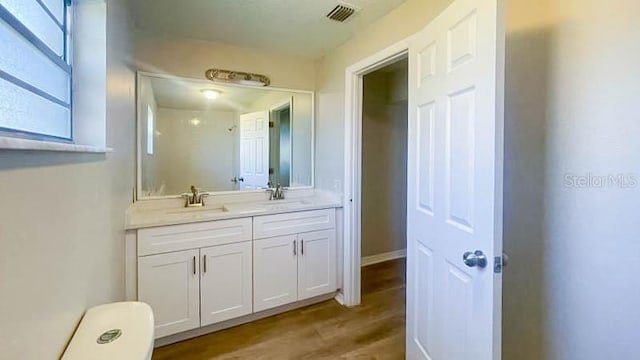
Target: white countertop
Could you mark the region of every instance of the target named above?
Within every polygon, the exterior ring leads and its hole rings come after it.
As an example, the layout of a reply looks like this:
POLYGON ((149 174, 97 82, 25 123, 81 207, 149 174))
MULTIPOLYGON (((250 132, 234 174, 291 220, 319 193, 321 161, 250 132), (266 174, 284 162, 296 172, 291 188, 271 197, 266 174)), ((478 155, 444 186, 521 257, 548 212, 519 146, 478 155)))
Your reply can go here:
POLYGON ((127 212, 125 228, 131 230, 143 228, 184 224, 209 221, 257 216, 284 213, 342 207, 341 201, 333 197, 316 195, 305 197, 298 197, 284 200, 235 202, 224 203, 213 203, 204 207, 186 208, 176 206, 150 209, 141 207, 139 208, 134 204, 127 212))

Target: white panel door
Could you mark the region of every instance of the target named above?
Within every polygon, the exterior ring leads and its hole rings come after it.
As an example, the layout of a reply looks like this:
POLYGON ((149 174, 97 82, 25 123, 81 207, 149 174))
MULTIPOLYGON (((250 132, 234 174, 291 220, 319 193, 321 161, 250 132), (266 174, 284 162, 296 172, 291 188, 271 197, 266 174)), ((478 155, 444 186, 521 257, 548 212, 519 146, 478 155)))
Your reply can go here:
POLYGON ((254 189, 266 187, 269 181, 269 110, 240 115, 240 177, 242 180, 240 184, 241 189, 254 189))
POLYGON ((290 303, 297 300, 297 260, 298 248, 296 235, 290 235, 266 239, 257 240, 253 242, 254 250, 254 311, 257 312, 290 303))
POLYGON ((153 310, 155 322, 155 336, 159 338, 184 331, 200 327, 199 294, 199 250, 189 250, 156 255, 138 257, 138 300, 149 304, 153 310))
POLYGON ((298 300, 302 300, 336 291, 336 235, 335 230, 322 231, 300 234, 298 236, 299 247, 298 260, 298 300))
POLYGON ((200 282, 201 304, 201 326, 204 326, 252 313, 252 243, 249 241, 240 243, 204 248, 200 250, 201 258, 201 278, 200 282))
POLYGON ((410 97, 408 179, 407 342, 407 358, 414 359, 464 360, 470 359, 487 360, 500 359, 501 295, 501 274, 494 274, 494 256, 500 256, 502 251, 502 181, 504 34, 501 24, 501 0, 457 0, 412 40, 409 52, 410 59, 409 84, 410 97), (485 268, 470 255, 463 262, 463 253, 482 251, 487 260, 485 268))

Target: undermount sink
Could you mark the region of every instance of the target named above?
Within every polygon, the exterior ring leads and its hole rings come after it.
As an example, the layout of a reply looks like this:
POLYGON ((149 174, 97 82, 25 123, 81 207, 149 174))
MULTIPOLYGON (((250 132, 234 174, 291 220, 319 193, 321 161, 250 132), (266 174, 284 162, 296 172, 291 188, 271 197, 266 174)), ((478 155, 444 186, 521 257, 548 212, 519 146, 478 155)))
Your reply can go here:
POLYGON ((273 200, 271 201, 262 203, 261 205, 263 206, 270 207, 292 207, 308 205, 310 204, 310 202, 305 200, 273 200))
POLYGON ((245 214, 258 213, 273 210, 283 210, 300 208, 311 204, 309 200, 292 199, 290 200, 273 200, 264 202, 248 203, 234 203, 225 205, 224 208, 228 211, 245 214))
POLYGON ((229 211, 224 207, 209 207, 203 206, 205 207, 199 207, 183 208, 176 210, 168 211, 167 214, 175 215, 188 214, 215 214, 229 211))
POLYGON ((221 213, 233 212, 234 213, 244 214, 259 213, 267 211, 273 211, 293 209, 297 209, 311 204, 310 200, 294 199, 289 200, 274 200, 263 202, 234 203, 209 207, 195 207, 175 209, 166 211, 166 215, 180 216, 191 219, 198 218, 218 217, 221 213))

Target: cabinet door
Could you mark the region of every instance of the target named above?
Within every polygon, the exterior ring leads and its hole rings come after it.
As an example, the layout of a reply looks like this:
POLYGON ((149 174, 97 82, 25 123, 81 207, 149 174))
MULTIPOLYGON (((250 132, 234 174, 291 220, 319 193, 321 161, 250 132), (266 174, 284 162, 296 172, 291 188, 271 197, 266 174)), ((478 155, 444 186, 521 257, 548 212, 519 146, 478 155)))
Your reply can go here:
POLYGON ((201 294, 201 325, 204 326, 252 313, 252 249, 251 242, 240 243, 218 246, 201 249, 201 280, 200 284, 201 294))
POLYGON ((298 268, 298 300, 304 300, 316 296, 334 292, 336 288, 336 239, 335 230, 328 230, 324 231, 312 232, 298 235, 299 245, 298 268))
POLYGON ((296 235, 285 236, 265 239, 254 241, 254 311, 257 312, 275 307, 296 301, 297 297, 297 239, 296 235))
POLYGON ((157 338, 200 327, 199 294, 199 249, 147 256, 138 258, 138 300, 149 304, 153 308, 155 323, 155 334, 157 338))

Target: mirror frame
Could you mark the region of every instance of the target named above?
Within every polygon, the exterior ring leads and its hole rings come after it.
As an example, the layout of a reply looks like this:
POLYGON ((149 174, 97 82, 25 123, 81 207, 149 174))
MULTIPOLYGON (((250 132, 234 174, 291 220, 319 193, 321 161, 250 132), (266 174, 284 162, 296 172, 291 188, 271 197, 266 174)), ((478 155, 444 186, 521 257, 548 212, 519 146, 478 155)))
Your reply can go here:
MULTIPOLYGON (((181 198, 179 194, 175 195, 157 196, 150 196, 144 197, 140 195, 142 188, 142 142, 141 136, 143 132, 141 128, 142 124, 141 116, 142 112, 140 100, 140 90, 141 78, 144 76, 165 79, 186 81, 200 83, 204 85, 211 85, 212 81, 204 79, 197 79, 171 75, 167 74, 136 71, 136 78, 135 90, 136 126, 135 137, 136 145, 136 175, 135 202, 140 201, 170 199, 181 198)), ((316 150, 315 127, 315 92, 306 90, 292 89, 269 86, 264 87, 256 86, 251 86, 220 82, 212 82, 215 84, 234 87, 259 89, 260 90, 271 90, 307 94, 311 96, 311 183, 309 186, 305 186, 290 188, 289 191, 306 190, 315 189, 315 160, 316 150)), ((203 188, 203 191, 211 195, 236 195, 258 193, 264 192, 264 190, 242 190, 220 191, 209 191, 203 188)))

